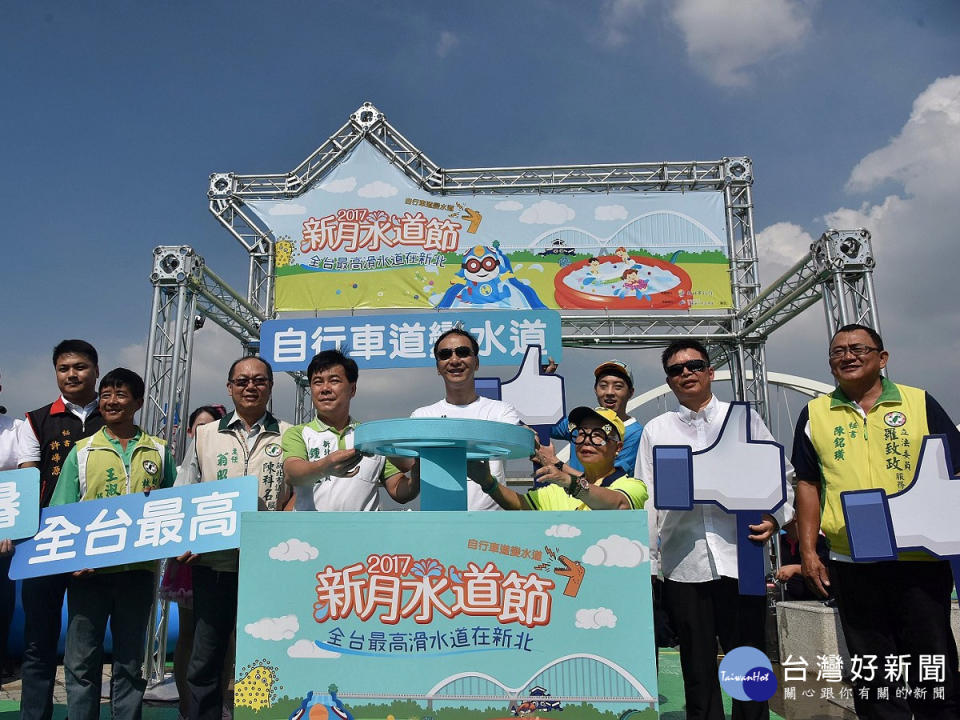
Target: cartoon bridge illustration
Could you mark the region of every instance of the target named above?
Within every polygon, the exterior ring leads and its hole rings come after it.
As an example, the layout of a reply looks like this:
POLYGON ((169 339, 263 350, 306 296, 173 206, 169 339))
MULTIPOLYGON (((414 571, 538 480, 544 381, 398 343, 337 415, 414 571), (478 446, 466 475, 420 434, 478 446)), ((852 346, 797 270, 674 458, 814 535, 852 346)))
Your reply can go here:
POLYGON ((432 709, 433 702, 474 702, 503 703, 509 708, 529 700, 543 700, 545 696, 529 694, 531 689, 538 686, 548 690, 550 700, 566 703, 605 703, 654 704, 658 700, 632 674, 621 666, 605 658, 593 654, 577 653, 557 658, 538 670, 521 687, 509 687, 487 673, 468 671, 453 674, 438 682, 425 694, 404 693, 400 694, 349 692, 338 692, 341 699, 400 700, 425 701, 428 709, 432 709))

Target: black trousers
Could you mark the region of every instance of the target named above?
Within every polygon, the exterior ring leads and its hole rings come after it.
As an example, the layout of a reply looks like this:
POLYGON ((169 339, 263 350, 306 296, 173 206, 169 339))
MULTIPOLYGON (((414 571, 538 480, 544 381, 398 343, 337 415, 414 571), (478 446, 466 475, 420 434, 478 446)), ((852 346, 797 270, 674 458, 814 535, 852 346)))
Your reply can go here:
POLYGON ((236 622, 238 590, 238 572, 219 572, 203 566, 193 566, 193 596, 195 627, 193 648, 187 670, 187 681, 191 696, 189 720, 220 720, 223 695, 222 677, 226 654, 236 622))
MULTIPOLYGON (((718 678, 717 641, 724 652, 746 645, 765 650, 766 598, 761 596, 740 596, 737 579, 723 577, 717 580, 700 583, 682 583, 669 580, 664 581, 664 604, 674 630, 679 638, 681 666, 684 684, 687 720, 723 720, 722 693, 718 678)), ((733 720, 756 720, 769 717, 768 702, 746 702, 733 699, 733 720)))
POLYGON ((58 662, 57 646, 61 630, 61 617, 68 576, 64 575, 53 575, 22 580, 21 589, 22 603, 25 615, 24 628, 24 648, 21 671, 22 679, 22 692, 20 710, 20 720, 50 720, 53 712, 53 693, 58 662))
POLYGON ((900 561, 869 563, 833 562, 829 563, 831 581, 847 646, 852 656, 876 656, 877 671, 872 681, 858 680, 854 694, 856 714, 861 718, 883 720, 892 719, 943 720, 960 718, 960 679, 958 675, 958 651, 950 628, 950 599, 953 582, 948 562, 900 561), (897 689, 903 690, 903 682, 886 680, 884 671, 885 657, 908 655, 909 668, 907 682, 912 689, 923 688, 923 696, 897 697, 897 689), (944 680, 920 681, 920 654, 945 657, 944 680), (933 690, 938 686, 943 688, 943 699, 933 699, 933 690), (889 699, 878 699, 878 691, 884 687, 889 699), (860 698, 861 687, 869 693, 869 698, 860 698))

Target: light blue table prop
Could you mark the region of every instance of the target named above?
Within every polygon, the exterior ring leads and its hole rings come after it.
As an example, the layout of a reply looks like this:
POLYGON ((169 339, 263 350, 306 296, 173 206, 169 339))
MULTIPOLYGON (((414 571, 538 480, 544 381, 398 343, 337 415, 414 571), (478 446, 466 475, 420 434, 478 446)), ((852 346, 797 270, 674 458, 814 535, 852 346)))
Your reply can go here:
POLYGON ((467 510, 467 460, 527 458, 533 453, 533 433, 526 427, 491 421, 447 418, 408 418, 377 421, 360 424, 356 431, 354 445, 363 452, 389 456, 420 457, 421 498, 421 510, 467 510))

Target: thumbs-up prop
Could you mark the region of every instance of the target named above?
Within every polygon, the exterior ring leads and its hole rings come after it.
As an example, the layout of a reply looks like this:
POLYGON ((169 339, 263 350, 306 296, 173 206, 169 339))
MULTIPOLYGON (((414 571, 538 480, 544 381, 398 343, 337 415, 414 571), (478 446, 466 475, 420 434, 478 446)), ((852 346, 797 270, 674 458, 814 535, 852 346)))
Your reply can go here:
POLYGON ((953 463, 945 435, 932 435, 924 438, 914 478, 904 490, 888 496, 882 488, 841 492, 841 500, 853 559, 857 561, 895 560, 900 550, 924 550, 950 560, 956 585, 960 589, 960 526, 957 522, 957 512, 960 507, 960 478, 953 474, 953 463))
POLYGON ((763 545, 746 539, 751 533, 748 525, 761 523, 763 514, 775 511, 786 499, 785 465, 783 447, 774 441, 752 439, 750 428, 749 404, 735 401, 730 406, 719 435, 712 446, 694 453, 690 446, 657 446, 653 448, 654 496, 657 509, 690 510, 695 503, 712 503, 737 516, 739 590, 743 595, 763 595, 766 591, 763 545))

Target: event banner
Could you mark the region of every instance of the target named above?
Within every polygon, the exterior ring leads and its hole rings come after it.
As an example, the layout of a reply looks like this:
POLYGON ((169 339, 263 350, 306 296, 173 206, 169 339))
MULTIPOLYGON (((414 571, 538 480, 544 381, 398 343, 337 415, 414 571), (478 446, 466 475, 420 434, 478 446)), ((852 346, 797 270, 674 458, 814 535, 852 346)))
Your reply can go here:
POLYGON ((34 535, 38 527, 40 511, 39 502, 40 474, 37 468, 25 468, 0 472, 0 539, 9 539, 16 540, 34 535))
POLYGON ((32 538, 17 544, 9 572, 10 579, 21 579, 179 556, 188 551, 200 553, 239 547, 241 514, 257 511, 258 479, 252 475, 236 478, 67 504, 43 509, 40 514, 40 530, 32 538))
POLYGON ((413 313, 268 320, 263 323, 260 332, 260 354, 278 371, 305 370, 314 354, 330 349, 341 349, 356 361, 360 369, 427 367, 434 365, 433 346, 442 333, 457 326, 470 330, 480 345, 479 356, 483 365, 516 365, 523 357, 528 345, 539 345, 545 354, 560 363, 562 356, 561 317, 556 311, 542 309, 525 311, 495 311, 485 312, 453 311, 445 313, 413 313))
POLYGON ((424 190, 365 140, 348 153, 320 182, 295 199, 246 201, 276 240, 276 309, 280 311, 387 308, 686 310, 728 308, 732 305, 723 198, 721 192, 616 192, 594 193, 435 195, 424 190))
POLYGON ((490 720, 520 716, 581 719, 657 718, 657 686, 652 617, 647 519, 643 511, 590 512, 262 513, 244 519, 240 562, 235 703, 236 720, 291 717, 296 720, 389 718, 447 720, 490 720))

